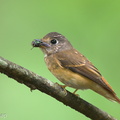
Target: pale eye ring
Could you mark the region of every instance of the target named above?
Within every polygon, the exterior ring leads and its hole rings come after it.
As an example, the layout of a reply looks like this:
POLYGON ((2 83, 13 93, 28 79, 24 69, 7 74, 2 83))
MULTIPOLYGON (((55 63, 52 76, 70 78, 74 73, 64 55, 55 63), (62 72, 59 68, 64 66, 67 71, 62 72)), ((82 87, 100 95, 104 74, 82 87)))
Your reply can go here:
POLYGON ((58 40, 54 39, 53 38, 50 42, 53 44, 57 44, 58 42, 58 40))

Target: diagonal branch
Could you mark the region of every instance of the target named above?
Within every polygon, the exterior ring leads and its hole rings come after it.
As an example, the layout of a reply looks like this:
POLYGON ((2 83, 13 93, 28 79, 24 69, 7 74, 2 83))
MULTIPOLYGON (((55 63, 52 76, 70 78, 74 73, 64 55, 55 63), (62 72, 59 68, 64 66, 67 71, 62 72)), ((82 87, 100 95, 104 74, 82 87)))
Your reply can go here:
POLYGON ((0 58, 0 72, 5 74, 9 77, 14 79, 20 83, 24 84, 30 88, 31 90, 36 89, 45 93, 53 97, 59 101, 81 113, 90 118, 93 120, 117 120, 105 112, 96 107, 82 99, 77 96, 73 94, 68 91, 66 91, 59 85, 50 81, 22 67, 5 59, 1 57, 0 58))

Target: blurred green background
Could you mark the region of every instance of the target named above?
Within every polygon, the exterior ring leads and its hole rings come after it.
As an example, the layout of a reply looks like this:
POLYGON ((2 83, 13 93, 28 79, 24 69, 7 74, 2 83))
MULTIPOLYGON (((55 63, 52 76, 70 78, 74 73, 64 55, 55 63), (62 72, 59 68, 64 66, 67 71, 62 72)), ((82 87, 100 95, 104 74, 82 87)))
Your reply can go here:
MULTIPOLYGON (((85 55, 89 60, 93 62, 96 67, 100 70, 103 75, 108 81, 116 92, 120 98, 120 78, 119 76, 120 72, 119 67, 120 69, 120 1, 116 0, 58 0, 60 1, 54 0, 0 0, 0 56, 1 56, 32 71, 54 82, 61 83, 48 71, 43 58, 43 54, 37 47, 32 50, 31 41, 36 38, 41 38, 45 35, 50 32, 58 32, 66 36, 76 49, 85 55)), ((0 114, 6 114, 5 119, 8 120, 31 120, 35 119, 48 120, 79 120, 89 120, 89 119, 69 107, 64 105, 58 101, 51 97, 37 90, 30 92, 30 89, 24 85, 20 84, 4 75, 5 74, 0 74, 0 114)), ((80 91, 76 92, 84 99, 110 114, 120 120, 120 105, 116 103, 111 102, 90 90, 84 91, 80 91)), ((71 88, 66 88, 72 92, 75 90, 71 88)), ((1 119, 4 118, 0 116, 1 119)))

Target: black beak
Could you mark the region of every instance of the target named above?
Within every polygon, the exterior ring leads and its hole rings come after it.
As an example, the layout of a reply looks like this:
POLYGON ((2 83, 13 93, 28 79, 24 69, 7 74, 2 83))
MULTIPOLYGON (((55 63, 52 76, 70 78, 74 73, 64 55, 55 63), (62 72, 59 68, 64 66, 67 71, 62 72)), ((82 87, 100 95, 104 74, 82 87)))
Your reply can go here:
POLYGON ((34 47, 38 47, 42 46, 46 47, 50 47, 50 45, 45 42, 41 42, 43 41, 40 39, 34 39, 34 41, 32 41, 32 46, 34 47))

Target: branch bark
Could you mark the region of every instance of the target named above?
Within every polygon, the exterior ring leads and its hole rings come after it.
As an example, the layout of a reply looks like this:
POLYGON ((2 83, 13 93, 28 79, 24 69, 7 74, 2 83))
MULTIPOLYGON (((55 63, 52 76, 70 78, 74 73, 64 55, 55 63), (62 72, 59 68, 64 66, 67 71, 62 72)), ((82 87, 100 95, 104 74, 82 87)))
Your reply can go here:
POLYGON ((25 68, 18 65, 5 59, 1 57, 0 58, 0 72, 7 75, 8 77, 12 78, 20 83, 24 84, 30 88, 31 90, 38 89, 38 90, 43 92, 53 97, 59 101, 72 108, 88 117, 92 119, 93 120, 117 120, 114 118, 110 115, 96 107, 91 104, 87 102, 81 98, 73 94, 68 91, 63 89, 61 86, 56 83, 51 82, 51 81, 44 78, 26 69, 25 68))

